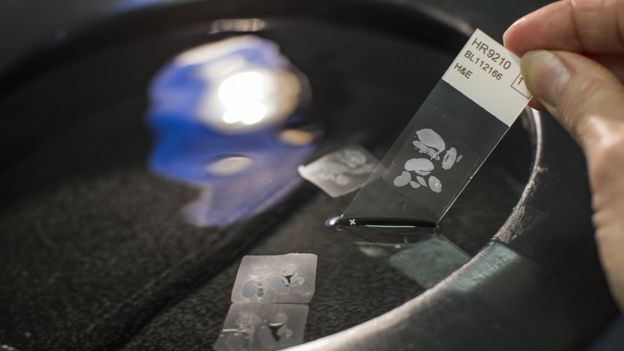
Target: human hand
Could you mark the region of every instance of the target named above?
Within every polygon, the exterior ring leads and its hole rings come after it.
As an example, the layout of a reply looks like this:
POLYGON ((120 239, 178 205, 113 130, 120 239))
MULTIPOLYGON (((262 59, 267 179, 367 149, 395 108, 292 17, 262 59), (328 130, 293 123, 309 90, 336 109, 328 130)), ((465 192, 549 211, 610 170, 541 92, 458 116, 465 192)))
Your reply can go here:
POLYGON ((522 72, 529 90, 534 94, 533 106, 541 105, 548 110, 579 143, 586 156, 592 193, 593 221, 596 228, 596 239, 600 255, 612 292, 620 307, 624 310, 624 85, 624 0, 562 0, 548 5, 520 19, 507 30, 504 36, 504 45, 522 57, 522 72))

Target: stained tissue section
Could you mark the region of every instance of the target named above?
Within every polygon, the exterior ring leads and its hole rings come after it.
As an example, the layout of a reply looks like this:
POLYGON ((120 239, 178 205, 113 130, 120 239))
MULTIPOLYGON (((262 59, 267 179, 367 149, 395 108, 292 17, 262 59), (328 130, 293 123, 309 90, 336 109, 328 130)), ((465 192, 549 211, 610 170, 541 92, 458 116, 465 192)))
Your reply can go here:
POLYGON ((412 158, 407 160, 404 165, 402 172, 394 178, 393 185, 396 187, 402 187, 409 184, 413 189, 424 188, 429 188, 432 192, 437 193, 442 192, 443 188, 441 180, 437 177, 430 174, 435 170, 436 166, 434 162, 439 164, 443 170, 449 170, 462 159, 455 147, 450 147, 447 151, 445 141, 439 134, 432 129, 426 128, 415 132, 416 138, 412 143, 418 153, 425 155, 427 157, 412 158), (441 162, 440 160, 440 153, 444 153, 441 162), (425 176, 429 177, 425 180, 425 176))
POLYGON ((352 145, 325 155, 307 165, 298 167, 299 174, 304 178, 316 185, 329 195, 333 197, 338 197, 349 193, 358 189, 364 185, 375 168, 379 161, 365 149, 358 145, 352 145))
POLYGON ((219 351, 240 351, 244 350, 263 351, 278 350, 302 343, 308 311, 307 305, 314 293, 315 287, 317 256, 313 254, 288 254, 277 256, 245 256, 239 267, 231 298, 232 302, 221 333, 213 347, 219 351))

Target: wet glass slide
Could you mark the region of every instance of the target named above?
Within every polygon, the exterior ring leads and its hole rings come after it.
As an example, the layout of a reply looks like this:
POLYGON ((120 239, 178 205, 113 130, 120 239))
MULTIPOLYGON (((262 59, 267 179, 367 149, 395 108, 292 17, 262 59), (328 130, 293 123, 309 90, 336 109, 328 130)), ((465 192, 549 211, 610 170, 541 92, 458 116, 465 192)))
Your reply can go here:
POLYGON ((491 153, 529 102, 531 96, 526 87, 520 72, 520 59, 478 29, 471 37, 372 174, 341 217, 334 223, 339 226, 418 227, 435 227, 491 153))

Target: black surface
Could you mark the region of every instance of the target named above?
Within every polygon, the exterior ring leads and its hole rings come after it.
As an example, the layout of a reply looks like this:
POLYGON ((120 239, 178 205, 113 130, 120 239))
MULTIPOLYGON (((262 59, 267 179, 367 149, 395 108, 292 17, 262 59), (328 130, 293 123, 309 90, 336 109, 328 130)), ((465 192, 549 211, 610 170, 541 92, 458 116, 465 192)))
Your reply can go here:
POLYGON ((584 303, 582 299, 554 276, 547 274, 534 263, 499 243, 493 243, 460 270, 455 278, 444 282, 417 298, 378 319, 361 325, 350 333, 341 333, 327 339, 303 345, 297 349, 302 351, 323 350, 373 350, 377 349, 398 350, 572 350, 583 349, 593 328, 574 322, 583 318, 596 322, 592 312, 576 308, 584 303))
MULTIPOLYGON (((5 171, 2 177, 3 208, 0 222, 4 245, 3 276, 12 284, 2 291, 1 339, 24 349, 99 349, 124 343, 137 329, 162 312, 165 316, 178 316, 178 305, 169 312, 167 307, 201 285, 200 293, 221 290, 221 294, 212 296, 219 307, 227 307, 227 300, 217 300, 216 296, 228 296, 238 256, 259 236, 268 234, 280 243, 273 248, 274 253, 308 251, 320 254, 319 291, 312 307, 308 337, 325 336, 374 317, 421 293, 417 285, 379 262, 375 262, 356 252, 352 237, 345 238, 321 226, 326 218, 342 211, 348 201, 330 201, 312 186, 294 196, 297 198, 262 218, 221 232, 209 229, 201 230, 184 223, 178 210, 196 195, 191 189, 159 179, 145 168, 151 140, 144 123, 146 78, 180 48, 208 39, 201 27, 107 48, 73 61, 9 93, 1 102, 10 119, 22 121, 27 130, 4 130, 25 143, 34 137, 25 131, 39 132, 45 137, 36 150, 5 171), (302 201, 322 204, 301 210, 296 205, 302 201), (341 282, 347 291, 339 292, 330 287, 341 282), (377 270, 374 285, 367 275, 377 270), (314 241, 301 240, 303 234, 316 239, 314 241), (231 267, 219 274, 226 263, 231 267)), ((264 35, 284 44, 283 49, 296 64, 308 74, 315 92, 313 113, 323 116, 328 132, 317 155, 342 145, 360 141, 381 156, 452 58, 406 40, 312 21, 275 21, 264 35), (323 42, 312 50, 307 42, 323 42), (413 62, 428 62, 427 70, 413 62)), ((521 190, 521 183, 509 173, 501 157, 494 159, 451 220, 456 223, 446 231, 470 252, 476 253, 503 221, 521 190), (500 201, 491 201, 492 192, 483 193, 477 189, 494 183, 501 192, 511 195, 500 201), (475 216, 490 216, 469 231, 453 230, 474 222, 475 216)), ((210 324, 199 324, 210 331, 197 348, 211 344, 226 311, 222 309, 209 316, 197 316, 197 320, 210 319, 210 324)), ((166 322, 173 330, 160 331, 158 321, 143 333, 169 335, 179 330, 178 323, 166 322)), ((523 151, 525 174, 530 164, 529 150, 523 151)), ((179 348, 185 338, 172 339, 171 348, 179 348)), ((138 338, 133 344, 149 343, 149 338, 138 338)), ((15 147, 18 155, 25 150, 15 147)))
MULTIPOLYGON (((239 256, 246 253, 285 253, 291 250, 319 252, 318 292, 311 305, 308 339, 324 336, 364 321, 418 295, 423 290, 387 267, 357 253, 348 238, 312 225, 340 206, 306 184, 272 212, 223 231, 195 229, 182 221, 178 209, 197 194, 184 186, 160 180, 144 168, 151 141, 142 120, 146 105, 145 86, 158 67, 180 50, 209 40, 207 17, 303 13, 339 20, 344 26, 295 27, 299 19, 282 22, 265 34, 281 43, 292 60, 311 76, 317 115, 322 117, 329 132, 318 155, 347 142, 360 142, 380 156, 441 75, 451 58, 440 50, 458 51, 467 28, 463 22, 435 22, 413 11, 425 2, 233 2, 205 1, 130 12, 119 3, 99 2, 48 2, 45 7, 13 0, 6 0, 0 4, 3 46, 0 67, 2 80, 0 150, 0 343, 27 350, 180 349, 209 349, 225 314, 239 256), (419 45, 418 39, 438 46, 438 51, 419 45), (304 229, 310 241, 295 240, 304 229), (364 24, 378 31, 361 31, 364 24), (118 17, 107 17, 112 13, 127 13, 118 17)), ((601 329, 614 310, 596 259, 592 238, 587 187, 580 150, 551 119, 534 120, 530 130, 538 160, 524 198, 497 237, 521 254, 495 244, 456 276, 382 319, 310 347, 338 349, 502 349, 564 350, 582 348, 601 329)), ((452 211, 441 229, 470 254, 476 254, 500 227, 523 189, 531 162, 526 133, 518 125, 452 211), (495 183, 496 191, 481 191, 495 183)), ((509 3, 437 1, 434 17, 448 19, 447 12, 498 35, 513 19, 541 2, 509 3)))
MULTIPOLYGON (((290 216, 272 231, 271 235, 257 244, 248 254, 282 254, 290 252, 312 252, 318 255, 316 294, 312 300, 306 328, 306 339, 311 340, 337 332, 382 314, 390 308, 401 304, 422 291, 421 287, 383 262, 365 258, 354 244, 351 235, 325 230, 323 220, 345 206, 345 201, 336 201, 322 194, 317 194, 297 213, 290 216)), ((128 350, 148 350, 169 349, 206 350, 216 341, 229 307, 231 290, 241 260, 236 260, 218 276, 203 286, 199 291, 165 312, 157 318, 124 348, 128 350)))

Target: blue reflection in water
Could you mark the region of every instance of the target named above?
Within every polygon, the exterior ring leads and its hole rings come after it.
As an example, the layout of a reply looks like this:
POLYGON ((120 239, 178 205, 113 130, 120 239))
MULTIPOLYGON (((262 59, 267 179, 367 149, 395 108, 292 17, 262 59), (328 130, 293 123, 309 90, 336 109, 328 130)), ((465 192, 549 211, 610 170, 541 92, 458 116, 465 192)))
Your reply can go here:
POLYGON ((195 186, 200 192, 200 197, 185 207, 184 212, 191 222, 199 226, 225 226, 265 211, 288 195, 301 182, 296 169, 314 148, 310 138, 298 138, 284 140, 284 124, 297 120, 296 109, 305 95, 307 86, 305 81, 280 54, 276 45, 263 39, 247 36, 206 45, 181 54, 161 70, 153 81, 150 91, 151 101, 148 123, 155 135, 156 141, 149 162, 151 170, 160 176, 195 186), (229 77, 251 77, 237 86, 226 83, 229 77), (251 114, 253 119, 247 118, 251 114))

